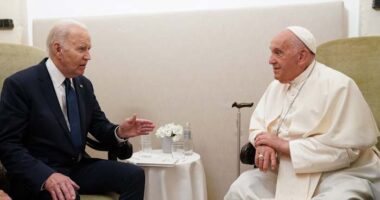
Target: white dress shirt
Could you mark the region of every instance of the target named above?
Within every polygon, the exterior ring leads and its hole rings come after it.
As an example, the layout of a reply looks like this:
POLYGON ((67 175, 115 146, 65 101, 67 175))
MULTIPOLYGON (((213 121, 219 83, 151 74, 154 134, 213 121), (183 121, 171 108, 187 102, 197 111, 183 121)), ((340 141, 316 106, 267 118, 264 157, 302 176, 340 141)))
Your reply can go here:
MULTIPOLYGON (((53 84, 56 95, 60 105, 62 111, 66 121, 68 127, 70 130, 70 127, 67 114, 66 97, 65 88, 64 82, 66 78, 58 69, 49 57, 46 62, 47 69, 53 84)), ((72 82, 71 78, 70 81, 72 82)))

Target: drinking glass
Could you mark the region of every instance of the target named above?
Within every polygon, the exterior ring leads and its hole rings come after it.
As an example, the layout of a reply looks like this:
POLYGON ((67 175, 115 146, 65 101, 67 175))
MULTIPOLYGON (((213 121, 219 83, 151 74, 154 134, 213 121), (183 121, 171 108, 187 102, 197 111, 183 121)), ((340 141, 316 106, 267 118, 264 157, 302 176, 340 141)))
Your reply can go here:
POLYGON ((152 150, 152 146, 150 134, 146 135, 141 135, 141 147, 142 155, 146 157, 150 157, 151 155, 152 150))
POLYGON ((175 141, 177 142, 173 142, 171 147, 172 149, 172 157, 175 159, 179 160, 179 161, 185 158, 184 149, 184 145, 183 141, 175 141))

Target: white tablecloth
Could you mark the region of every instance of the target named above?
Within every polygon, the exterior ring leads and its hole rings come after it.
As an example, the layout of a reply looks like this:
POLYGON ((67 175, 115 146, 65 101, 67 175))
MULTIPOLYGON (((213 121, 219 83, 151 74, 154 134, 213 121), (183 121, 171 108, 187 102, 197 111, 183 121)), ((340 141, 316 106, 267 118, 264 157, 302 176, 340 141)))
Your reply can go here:
MULTIPOLYGON (((146 181, 145 186, 145 200, 207 200, 207 196, 206 181, 203 166, 199 154, 193 152, 193 154, 177 161, 172 167, 164 166, 166 167, 154 166, 142 166, 145 172, 146 181)), ((164 154, 161 150, 153 150, 152 153, 155 156, 168 156, 168 154, 164 154)), ((136 152, 132 157, 140 156, 142 152, 136 152)))

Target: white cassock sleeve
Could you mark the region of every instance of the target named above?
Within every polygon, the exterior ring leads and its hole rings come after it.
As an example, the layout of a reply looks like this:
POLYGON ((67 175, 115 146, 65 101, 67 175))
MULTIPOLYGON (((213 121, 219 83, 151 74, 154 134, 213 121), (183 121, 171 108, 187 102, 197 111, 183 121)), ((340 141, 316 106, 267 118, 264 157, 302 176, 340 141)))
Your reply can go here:
POLYGON ((296 173, 312 173, 328 171, 339 169, 350 166, 350 163, 356 160, 359 156, 360 150, 356 149, 346 148, 342 148, 334 147, 323 144, 314 138, 310 137, 305 139, 300 140, 296 140, 290 141, 290 150, 292 157, 292 163, 296 173))
POLYGON ((290 141, 290 149, 293 167, 297 173, 311 173, 336 170, 347 167, 358 158, 361 150, 365 150, 376 144, 378 133, 377 126, 369 107, 356 84, 351 79, 344 84, 344 87, 337 87, 330 92, 331 95, 328 100, 327 111, 321 120, 319 127, 325 127, 322 129, 317 127, 299 139, 290 141))
POLYGON ((251 117, 250 124, 249 133, 249 138, 248 138, 252 145, 256 145, 254 144, 254 140, 258 134, 262 133, 267 131, 264 119, 265 119, 265 107, 264 105, 266 101, 267 103, 267 95, 268 91, 273 83, 266 89, 266 90, 264 94, 259 101, 251 117))

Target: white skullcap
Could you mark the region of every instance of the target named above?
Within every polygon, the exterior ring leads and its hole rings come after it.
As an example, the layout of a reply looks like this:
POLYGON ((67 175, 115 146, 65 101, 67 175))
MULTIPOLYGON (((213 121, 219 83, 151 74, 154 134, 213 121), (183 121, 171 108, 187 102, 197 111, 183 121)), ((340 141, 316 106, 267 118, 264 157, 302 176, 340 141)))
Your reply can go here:
POLYGON ((313 35, 310 31, 305 28, 298 26, 291 26, 286 28, 289 30, 297 36, 306 46, 309 50, 315 54, 316 54, 316 41, 313 35))

